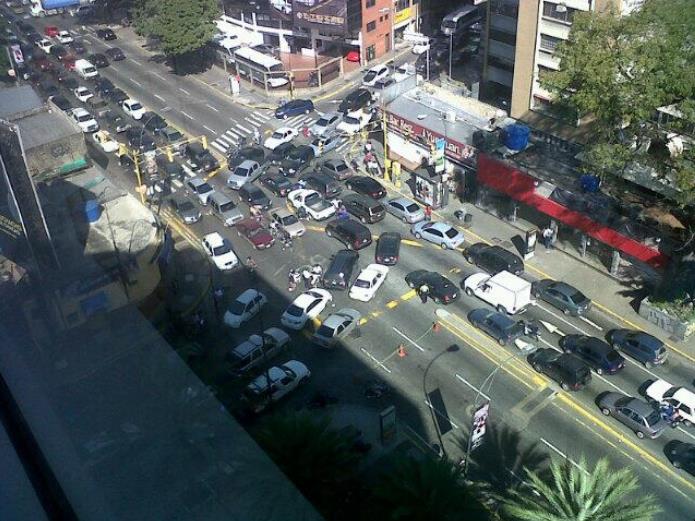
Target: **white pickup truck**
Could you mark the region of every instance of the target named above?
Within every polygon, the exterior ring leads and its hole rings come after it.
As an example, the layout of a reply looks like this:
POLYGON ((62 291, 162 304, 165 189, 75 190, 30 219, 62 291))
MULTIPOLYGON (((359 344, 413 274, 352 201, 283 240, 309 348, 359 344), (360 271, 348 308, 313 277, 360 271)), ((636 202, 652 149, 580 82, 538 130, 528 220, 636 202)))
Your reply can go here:
POLYGON ((474 295, 493 306, 500 312, 505 312, 509 314, 514 314, 524 311, 526 307, 535 303, 531 291, 532 287, 531 283, 522 278, 505 271, 502 271, 493 276, 486 273, 478 273, 471 275, 464 280, 464 290, 468 296, 474 295))
POLYGON ((308 189, 299 189, 293 191, 288 194, 287 198, 292 206, 297 210, 303 208, 310 217, 315 220, 324 220, 329 218, 335 214, 336 210, 334 206, 323 198, 317 191, 308 189))

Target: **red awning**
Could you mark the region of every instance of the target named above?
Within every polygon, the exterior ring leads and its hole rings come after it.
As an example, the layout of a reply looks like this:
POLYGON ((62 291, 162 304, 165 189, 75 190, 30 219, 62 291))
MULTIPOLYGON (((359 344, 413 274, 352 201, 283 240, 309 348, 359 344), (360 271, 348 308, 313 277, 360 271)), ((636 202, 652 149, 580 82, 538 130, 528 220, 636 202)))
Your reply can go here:
POLYGON ((629 256, 658 268, 663 267, 668 263, 669 257, 655 249, 641 243, 591 219, 586 215, 570 209, 548 198, 536 194, 535 189, 534 178, 500 161, 491 158, 481 153, 478 158, 477 178, 479 182, 509 196, 518 201, 533 207, 556 220, 575 228, 629 256))

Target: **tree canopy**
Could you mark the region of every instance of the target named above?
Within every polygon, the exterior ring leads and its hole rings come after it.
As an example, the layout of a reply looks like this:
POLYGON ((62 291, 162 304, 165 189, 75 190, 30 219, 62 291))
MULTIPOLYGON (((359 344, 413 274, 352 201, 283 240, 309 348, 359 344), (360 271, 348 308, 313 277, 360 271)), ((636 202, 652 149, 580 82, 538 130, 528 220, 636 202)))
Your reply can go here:
POLYGON ((576 14, 568 40, 559 46, 557 56, 560 60, 560 70, 541 74, 541 85, 556 95, 555 106, 592 119, 592 138, 586 153, 587 168, 598 174, 618 173, 632 163, 650 166, 663 176, 668 175, 676 180, 678 186, 683 192, 683 202, 689 202, 695 194, 695 174, 693 149, 689 147, 677 154, 659 153, 664 147, 644 145, 664 138, 663 129, 658 129, 653 117, 657 108, 672 105, 682 114, 682 119, 671 124, 673 130, 695 125, 695 33, 695 3, 690 0, 647 0, 643 8, 628 16, 621 16, 613 12, 589 12, 576 14))
POLYGON ((140 34, 160 38, 162 51, 169 56, 180 56, 200 49, 211 39, 216 30, 214 22, 220 14, 216 0, 144 0, 134 11, 134 20, 136 31, 140 34))

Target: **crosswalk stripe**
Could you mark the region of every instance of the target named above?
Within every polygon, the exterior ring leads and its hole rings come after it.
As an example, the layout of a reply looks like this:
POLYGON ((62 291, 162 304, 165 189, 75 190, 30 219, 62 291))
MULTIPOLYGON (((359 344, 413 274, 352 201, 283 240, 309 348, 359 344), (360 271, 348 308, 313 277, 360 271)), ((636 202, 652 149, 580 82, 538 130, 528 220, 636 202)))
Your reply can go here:
POLYGON ((265 124, 267 120, 264 120, 253 114, 249 114, 249 117, 251 121, 259 123, 261 125, 265 124))
POLYGON ((252 126, 257 127, 263 124, 261 123, 260 123, 247 117, 244 117, 244 121, 245 120, 251 124, 252 126))
POLYGON ((254 116, 261 119, 265 121, 269 121, 271 118, 271 116, 260 112, 253 112, 253 116, 254 116))
POLYGON ((219 137, 216 139, 228 145, 231 144, 236 144, 236 139, 232 136, 224 135, 219 137))
POLYGON ((300 119, 304 117, 304 115, 297 115, 286 120, 287 123, 290 124, 294 124, 300 119))
POLYGON ((183 183, 180 181, 176 179, 174 179, 173 181, 172 179, 172 184, 178 188, 182 188, 183 187, 183 183))
POLYGON ((253 131, 239 124, 235 124, 235 128, 236 127, 242 130, 249 134, 253 132, 253 131))
POLYGON ((225 153, 229 147, 221 144, 216 140, 216 141, 211 142, 211 145, 218 149, 220 152, 225 153))
POLYGON ((230 138, 232 135, 234 139, 237 139, 241 137, 244 137, 244 134, 240 132, 242 131, 229 129, 229 130, 225 133, 230 135, 230 138))

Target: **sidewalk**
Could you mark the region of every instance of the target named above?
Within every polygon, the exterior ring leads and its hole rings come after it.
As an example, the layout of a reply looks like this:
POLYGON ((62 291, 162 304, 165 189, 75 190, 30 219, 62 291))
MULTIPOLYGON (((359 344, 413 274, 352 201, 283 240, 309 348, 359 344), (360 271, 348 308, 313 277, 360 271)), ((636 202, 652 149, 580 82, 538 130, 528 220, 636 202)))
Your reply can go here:
MULTIPOLYGON (((621 280, 611 277, 600 264, 598 260, 590 256, 580 259, 569 251, 557 248, 546 251, 540 243, 536 247, 535 255, 525 263, 527 273, 539 279, 550 278, 566 282, 584 291, 594 301, 594 306, 616 323, 618 327, 640 329, 665 341, 667 346, 683 355, 691 361, 695 363, 695 338, 691 337, 682 342, 666 339, 666 332, 640 317, 637 312, 639 301, 643 296, 643 282, 636 277, 631 277, 621 280)), ((461 204, 451 193, 448 207, 432 212, 436 217, 454 224, 459 222, 453 213, 463 207, 473 216, 471 227, 463 230, 468 242, 484 242, 490 244, 498 244, 519 254, 517 245, 523 241, 526 230, 537 227, 520 219, 513 223, 496 217, 468 202, 461 204)), ((389 191, 397 193, 409 198, 414 198, 403 176, 400 189, 390 182, 383 181, 389 191)), ((383 164, 383 145, 372 140, 374 150, 383 164)))

